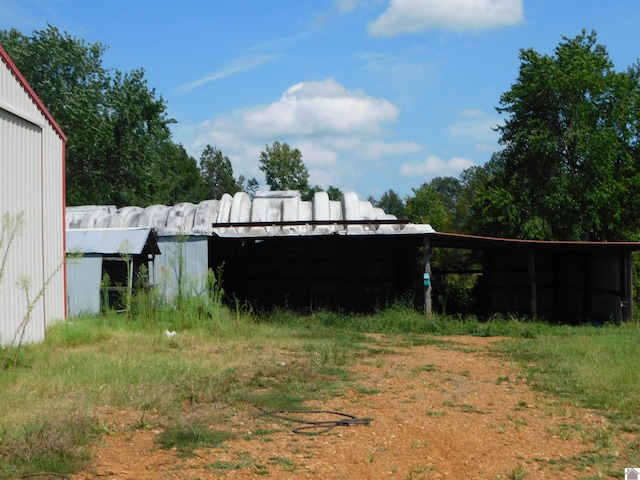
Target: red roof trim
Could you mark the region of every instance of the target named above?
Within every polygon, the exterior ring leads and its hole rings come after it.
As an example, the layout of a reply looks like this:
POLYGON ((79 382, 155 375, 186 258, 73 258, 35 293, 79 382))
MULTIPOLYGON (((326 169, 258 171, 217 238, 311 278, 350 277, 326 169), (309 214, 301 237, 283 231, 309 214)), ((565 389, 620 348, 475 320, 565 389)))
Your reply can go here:
POLYGON ((67 138, 61 128, 30 85, 6 52, 0 44, 0 57, 8 66, 11 71, 39 109, 56 132, 66 144, 67 138))

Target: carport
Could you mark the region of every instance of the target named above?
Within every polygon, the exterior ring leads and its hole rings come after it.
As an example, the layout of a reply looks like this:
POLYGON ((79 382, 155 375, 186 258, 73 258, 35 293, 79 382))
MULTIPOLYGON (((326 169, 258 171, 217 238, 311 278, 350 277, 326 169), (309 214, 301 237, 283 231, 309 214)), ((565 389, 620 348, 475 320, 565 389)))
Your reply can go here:
POLYGON ((452 273, 466 273, 478 276, 477 294, 482 315, 511 313, 571 322, 619 320, 631 318, 633 313, 632 278, 632 252, 640 250, 640 242, 589 242, 541 241, 497 238, 444 233, 426 234, 430 252, 435 248, 471 249, 480 261, 481 268, 464 271, 433 271, 434 278, 452 273))

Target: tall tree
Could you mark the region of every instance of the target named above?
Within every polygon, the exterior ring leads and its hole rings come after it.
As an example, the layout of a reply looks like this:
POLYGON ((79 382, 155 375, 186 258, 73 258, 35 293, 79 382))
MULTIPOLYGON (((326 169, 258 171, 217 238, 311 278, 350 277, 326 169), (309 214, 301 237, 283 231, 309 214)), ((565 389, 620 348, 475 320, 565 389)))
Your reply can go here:
POLYGON ((233 177, 233 168, 230 159, 226 156, 218 149, 211 146, 207 145, 201 155, 200 160, 200 168, 204 186, 204 195, 210 199, 220 199, 224 193, 233 194, 242 190, 240 183, 233 177))
POLYGON ((277 140, 272 146, 267 145, 265 149, 260 155, 260 170, 264 173, 266 182, 269 186, 271 190, 299 190, 304 198, 310 193, 309 176, 308 171, 302 160, 302 153, 297 149, 291 149, 287 143, 280 144, 277 140))
POLYGON ((144 206, 154 202, 154 197, 162 188, 179 191, 166 185, 168 179, 158 175, 156 164, 163 163, 162 176, 183 164, 184 158, 179 149, 166 147, 171 144, 169 125, 172 121, 166 117, 166 104, 147 84, 143 69, 125 73, 116 70, 113 74, 102 66, 102 58, 106 48, 102 43, 87 43, 49 25, 46 30, 36 31, 29 37, 14 29, 0 32, 0 42, 65 132, 68 138, 66 153, 67 201, 70 205, 102 203, 121 205, 130 204, 144 206), (168 153, 177 155, 171 158, 160 158, 168 153))
POLYGON ((379 200, 370 198, 371 203, 375 206, 383 209, 388 214, 395 215, 399 219, 404 219, 406 216, 406 206, 404 201, 397 192, 391 189, 383 193, 379 200))
POLYGON ((203 191, 201 175, 196 160, 188 154, 182 145, 166 142, 161 149, 158 162, 154 163, 151 175, 159 181, 154 183, 148 204, 162 204, 169 205, 181 202, 198 203, 207 198, 203 191))
POLYGON ((103 199, 119 205, 146 205, 151 201, 154 186, 161 181, 153 167, 162 160, 160 156, 168 151, 162 147, 170 142, 169 120, 165 117, 166 105, 162 98, 156 99, 155 90, 148 88, 143 70, 135 70, 125 74, 117 70, 105 95, 107 114, 103 116, 103 123, 107 128, 108 136, 104 140, 104 149, 99 170, 94 167, 93 175, 99 174, 103 199))
POLYGON ((449 215, 440 195, 434 186, 429 183, 424 183, 418 188, 412 188, 413 195, 407 198, 406 207, 407 216, 417 223, 421 223, 430 224, 435 230, 444 231, 450 231, 449 225, 450 223, 449 215))
POLYGON ((343 193, 338 187, 331 185, 326 190, 330 200, 335 201, 341 200, 343 193))
POLYGON ((242 191, 246 192, 251 198, 254 198, 256 193, 259 188, 259 183, 255 177, 248 179, 243 175, 240 175, 238 179, 238 183, 242 191))
POLYGON ((532 49, 521 50, 519 76, 509 91, 502 95, 498 111, 507 115, 505 124, 499 127, 500 141, 504 148, 500 155, 499 167, 477 197, 476 208, 489 219, 502 221, 503 233, 515 237, 581 240, 619 240, 632 237, 640 231, 640 158, 638 154, 638 66, 624 73, 616 73, 604 46, 597 44, 596 32, 584 32, 572 39, 564 37, 552 56, 540 54, 532 49))

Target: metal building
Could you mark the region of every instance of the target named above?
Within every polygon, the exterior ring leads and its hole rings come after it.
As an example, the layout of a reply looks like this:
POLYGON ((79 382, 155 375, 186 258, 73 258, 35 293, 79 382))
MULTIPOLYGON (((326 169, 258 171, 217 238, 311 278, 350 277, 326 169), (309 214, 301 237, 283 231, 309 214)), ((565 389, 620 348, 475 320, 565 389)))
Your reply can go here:
POLYGON ((150 228, 110 228, 108 229, 74 229, 66 232, 66 248, 70 257, 67 263, 67 311, 70 316, 99 313, 101 309, 101 301, 105 300, 111 308, 122 308, 121 300, 123 292, 132 291, 134 279, 138 278, 144 267, 144 272, 152 272, 155 255, 160 253, 157 244, 154 230, 150 228), (102 285, 106 274, 110 285, 102 285))
POLYGON ((297 191, 258 192, 253 200, 244 192, 196 204, 182 203, 171 207, 160 205, 146 207, 71 207, 67 208, 67 228, 97 228, 152 227, 157 231, 159 249, 162 253, 155 261, 154 278, 157 285, 164 289, 169 298, 175 293, 177 282, 181 282, 181 291, 201 292, 206 286, 207 271, 211 270, 221 276, 223 287, 229 296, 259 307, 283 306, 300 307, 330 306, 352 310, 366 310, 381 306, 398 296, 415 289, 420 266, 416 261, 417 248, 422 244, 422 234, 435 231, 428 225, 417 225, 398 220, 367 201, 360 201, 355 193, 345 193, 340 201, 330 201, 326 192, 317 192, 311 201, 304 201, 297 191))
MULTIPOLYGON (((208 270, 221 270, 222 285, 228 295, 259 308, 278 306, 302 309, 322 307, 355 311, 370 311, 402 297, 431 312, 433 295, 435 310, 445 311, 440 299, 445 278, 449 275, 472 275, 475 283, 475 312, 487 316, 496 313, 543 317, 560 321, 601 321, 631 317, 633 308, 631 264, 631 253, 640 249, 638 242, 553 242, 481 237, 436 232, 429 226, 400 221, 348 192, 340 201, 330 201, 325 192, 316 193, 312 201, 302 201, 298 192, 259 192, 253 200, 243 192, 196 204, 184 203, 173 206, 129 207, 71 207, 67 209, 67 228, 152 227, 157 229, 160 254, 155 263, 155 278, 171 285, 179 275, 197 292, 204 288, 203 282, 208 270), (438 255, 445 249, 462 249, 472 251, 475 265, 448 272, 438 268, 438 255)), ((446 313, 461 313, 446 308, 446 313)))
POLYGON ((43 340, 48 325, 65 317, 64 240, 65 189, 64 185, 66 136, 5 51, 0 46, 0 216, 13 219, 22 214, 25 226, 6 251, 9 242, 4 236, 0 251, 0 260, 6 259, 0 283, 0 345, 9 345, 24 322, 27 311, 27 298, 15 285, 21 279, 28 279, 30 301, 36 300, 22 337, 23 343, 43 340))
MULTIPOLYGON (((430 247, 462 249, 474 251, 481 264, 481 269, 462 272, 479 276, 476 292, 480 314, 509 313, 573 323, 589 321, 599 322, 632 318, 633 312, 633 293, 632 252, 640 250, 640 242, 599 242, 543 241, 496 238, 444 233, 439 233, 431 236, 430 247)), ((450 273, 457 274, 461 272, 433 271, 434 281, 450 273)))

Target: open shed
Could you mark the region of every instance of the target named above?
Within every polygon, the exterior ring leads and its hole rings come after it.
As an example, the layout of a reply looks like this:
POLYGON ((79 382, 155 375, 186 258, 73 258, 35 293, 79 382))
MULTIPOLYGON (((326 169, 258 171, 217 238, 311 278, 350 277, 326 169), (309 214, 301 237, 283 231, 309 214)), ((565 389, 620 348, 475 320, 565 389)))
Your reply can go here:
MULTIPOLYGON (((138 278, 142 272, 153 272, 153 263, 156 255, 160 254, 153 229, 149 228, 113 228, 111 229, 81 229, 67 230, 66 235, 67 254, 69 258, 67 264, 67 308, 70 316, 97 313, 101 311, 101 300, 105 300, 113 308, 121 308, 121 296, 123 292, 132 291, 134 279, 138 278), (107 277, 110 284, 102 285, 107 277)), ((145 283, 154 281, 152 279, 145 279, 145 283)))
POLYGON ((303 201, 298 192, 259 192, 252 200, 245 192, 198 204, 182 203, 172 207, 160 205, 146 207, 72 207, 67 209, 67 228, 89 228, 152 227, 157 230, 159 250, 163 253, 155 263, 155 283, 171 294, 169 285, 182 280, 196 294, 204 288, 207 271, 218 274, 230 302, 238 300, 259 309, 278 307, 301 309, 324 308, 363 312, 383 307, 400 298, 432 312, 432 292, 444 276, 454 273, 472 275, 478 286, 474 290, 480 314, 510 313, 573 321, 627 318, 632 314, 631 252, 640 249, 640 243, 540 242, 482 237, 435 232, 431 227, 396 219, 349 192, 339 201, 331 201, 325 192, 317 192, 312 201, 303 201), (481 266, 456 272, 431 269, 439 250, 452 249, 471 249, 481 266))
POLYGON ((433 271, 434 278, 451 273, 465 273, 477 275, 478 281, 477 292, 481 314, 511 313, 571 322, 619 320, 631 318, 633 310, 632 252, 640 250, 640 242, 594 242, 540 241, 483 237, 456 234, 438 233, 430 236, 430 247, 473 250, 481 264, 480 270, 454 271, 433 271))
POLYGON ((90 228, 153 227, 157 231, 159 247, 163 254, 155 261, 154 273, 155 283, 171 297, 175 292, 177 282, 181 282, 183 292, 198 293, 204 289, 207 272, 211 270, 219 276, 230 301, 238 299, 260 309, 281 306, 300 308, 326 307, 354 310, 369 310, 383 305, 402 295, 413 295, 419 266, 416 262, 417 248, 422 242, 420 234, 434 231, 429 225, 417 225, 399 220, 368 202, 359 200, 355 193, 345 193, 340 201, 331 201, 325 191, 316 193, 312 201, 303 201, 298 191, 258 192, 253 200, 244 192, 195 204, 183 203, 172 206, 156 205, 145 208, 129 207, 122 208, 91 206, 67 208, 67 229, 90 228))

